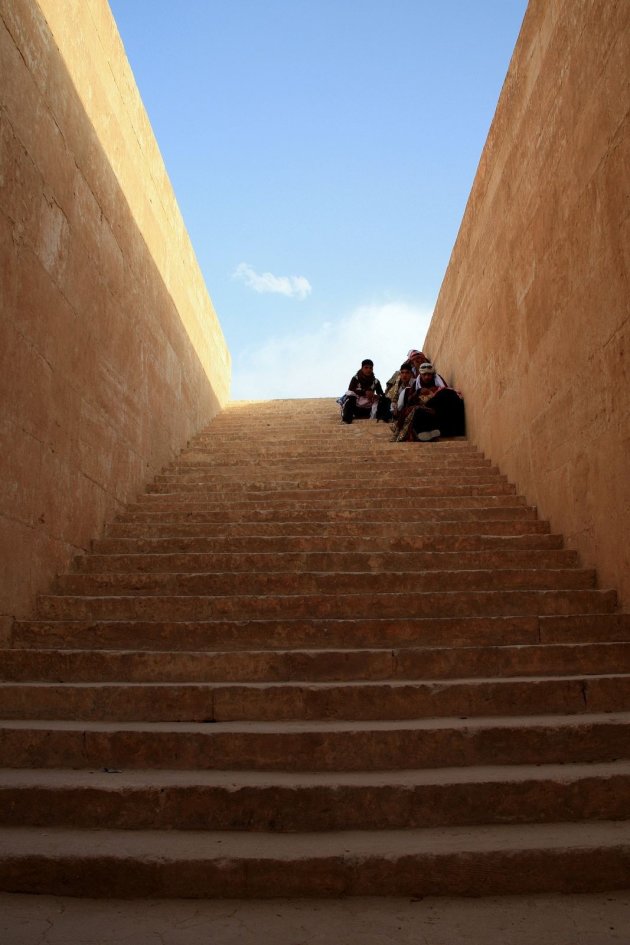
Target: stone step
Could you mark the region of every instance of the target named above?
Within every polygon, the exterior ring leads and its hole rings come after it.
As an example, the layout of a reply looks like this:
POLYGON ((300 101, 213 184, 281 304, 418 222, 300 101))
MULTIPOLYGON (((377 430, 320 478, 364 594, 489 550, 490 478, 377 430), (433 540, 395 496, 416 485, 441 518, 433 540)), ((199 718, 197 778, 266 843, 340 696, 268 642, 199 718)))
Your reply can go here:
MULTIPOLYGON (((514 484, 493 481, 482 483, 459 483, 443 482, 438 485, 412 487, 379 485, 369 489, 368 493, 346 484, 327 489, 305 488, 274 490, 249 490, 217 489, 216 485, 203 483, 165 484, 159 490, 153 489, 140 496, 132 508, 144 507, 155 508, 183 506, 249 508, 255 505, 274 507, 280 504, 312 504, 313 509, 339 506, 358 507, 385 502, 407 506, 428 498, 487 497, 493 499, 497 496, 516 496, 514 484)), ((525 504, 525 500, 521 498, 517 504, 525 504)))
POLYGON ((196 573, 216 571, 231 572, 279 571, 286 572, 353 572, 397 573, 414 569, 418 572, 429 570, 507 569, 540 567, 544 569, 578 567, 578 559, 575 551, 555 549, 536 549, 502 548, 497 550, 465 552, 421 551, 355 552, 306 551, 301 553, 277 551, 273 552, 244 551, 237 553, 183 553, 87 554, 75 559, 75 571, 84 573, 103 572, 181 572, 196 573))
MULTIPOLYGON (((423 457, 410 454, 404 458, 399 448, 399 444, 391 444, 391 451, 383 450, 383 444, 379 444, 379 448, 359 451, 351 443, 344 451, 338 444, 326 450, 319 448, 292 449, 289 454, 280 449, 274 451, 263 448, 253 451, 248 444, 248 450, 236 446, 232 451, 218 450, 212 446, 205 448, 190 448, 182 451, 179 461, 182 465, 195 464, 205 464, 210 468, 217 466, 225 468, 229 467, 250 468, 262 465, 280 469, 284 473, 293 468, 298 469, 304 465, 308 468, 334 468, 338 465, 360 461, 367 473, 385 465, 387 460, 400 466, 401 471, 406 465, 413 466, 415 458, 424 460, 431 463, 435 474, 439 474, 441 457, 434 448, 423 457)), ((449 459, 459 456, 465 462, 476 454, 469 448, 461 448, 450 451, 449 459)), ((431 449, 431 445, 417 444, 416 449, 431 449)))
MULTIPOLYGON (((87 568, 92 557, 103 560, 111 556, 135 557, 140 555, 157 556, 197 554, 214 555, 240 555, 248 553, 275 554, 284 555, 310 553, 344 554, 351 559, 369 553, 357 551, 354 536, 332 535, 239 536, 231 532, 225 536, 213 537, 129 538, 105 538, 92 542, 92 554, 79 556, 76 561, 81 562, 80 569, 87 568)), ((438 538, 434 535, 400 535, 397 528, 389 534, 370 537, 371 554, 381 554, 384 559, 397 554, 413 552, 414 556, 427 556, 422 560, 427 561, 435 554, 483 555, 496 550, 500 557, 509 558, 514 553, 531 551, 546 560, 545 555, 550 551, 562 549, 562 536, 540 531, 533 531, 516 534, 442 534, 438 538)))
POLYGON ((157 769, 184 770, 369 771, 493 765, 500 759, 502 765, 582 763, 628 760, 630 753, 630 713, 619 712, 499 718, 456 718, 374 721, 174 722, 139 722, 0 720, 0 768, 157 769))
MULTIPOLYGON (((170 494, 183 498, 192 494, 212 496, 216 493, 242 501, 260 501, 264 499, 332 499, 336 500, 356 498, 359 492, 357 483, 342 479, 322 481, 321 476, 302 482, 259 482, 256 488, 246 481, 242 481, 237 489, 223 481, 197 475, 195 479, 172 476, 168 478, 161 476, 141 497, 141 501, 161 502, 170 494)), ((413 499, 447 494, 458 495, 506 493, 514 494, 517 488, 505 478, 498 475, 462 475, 459 469, 447 476, 441 476, 437 482, 430 473, 412 480, 407 477, 401 482, 401 476, 379 476, 369 489, 369 499, 413 499)))
MULTIPOLYGON (((229 433, 214 430, 214 425, 209 433, 200 435, 189 441, 184 450, 204 449, 231 452, 238 448, 238 444, 246 439, 248 448, 254 451, 285 452, 288 456, 297 451, 330 451, 337 448, 346 453, 372 451, 379 448, 402 454, 412 452, 407 445, 391 441, 391 427, 381 424, 370 427, 362 425, 350 430, 339 423, 307 430, 296 427, 292 430, 269 427, 262 432, 254 427, 241 426, 239 437, 233 431, 229 433)), ((476 452, 476 448, 464 438, 443 438, 433 443, 432 454, 440 456, 453 449, 476 452)), ((431 445, 416 443, 411 445, 419 453, 426 449, 426 456, 431 445)))
POLYGON ((515 495, 513 487, 501 489, 494 486, 486 490, 476 486, 465 486, 447 493, 444 488, 433 490, 433 494, 416 497, 410 493, 400 497, 387 495, 387 490, 378 490, 383 496, 359 494, 355 491, 347 496, 332 496, 320 498, 299 491, 293 496, 268 494, 249 497, 233 497, 225 495, 190 493, 147 494, 138 501, 127 506, 127 513, 161 513, 201 511, 222 511, 229 513, 243 510, 249 514, 262 510, 311 510, 315 512, 341 510, 365 510, 376 507, 381 509, 389 503, 405 509, 420 506, 424 509, 452 508, 518 507, 527 505, 523 497, 515 495))
POLYGON ((205 459, 213 453, 231 457, 239 452, 273 456, 283 454, 293 462, 297 458, 304 459, 306 464, 317 463, 322 455, 331 458, 342 456, 345 460, 351 457, 386 459, 394 458, 404 465, 415 461, 424 465, 433 462, 442 464, 457 456, 475 459, 485 459, 485 454, 464 437, 441 438, 430 443, 397 443, 392 438, 392 427, 388 424, 355 424, 353 428, 334 422, 305 433, 298 428, 287 429, 281 437, 270 428, 260 430, 242 427, 229 433, 214 429, 214 422, 207 433, 189 440, 173 461, 183 463, 189 460, 188 454, 200 454, 205 459), (241 449, 244 443, 248 449, 241 449))
MULTIPOLYGON (((369 433, 369 439, 381 439, 389 442, 389 427, 381 421, 374 424, 359 423, 352 431, 339 422, 339 416, 324 418, 311 413, 306 424, 301 416, 299 423, 291 423, 287 420, 260 424, 246 421, 221 426, 213 420, 210 425, 198 433, 188 442, 188 446, 207 444, 217 444, 233 447, 235 442, 235 431, 257 437, 256 443, 274 444, 279 442, 289 448, 295 443, 323 443, 340 442, 347 443, 351 439, 356 439, 355 430, 360 434, 369 433)), ((458 442, 464 444, 468 443, 465 437, 443 439, 442 443, 458 442)))
POLYGON ((183 572, 139 572, 69 573, 58 577, 54 587, 58 595, 89 596, 130 594, 184 596, 300 595, 331 594, 345 595, 389 593, 425 594, 440 591, 452 592, 468 590, 530 589, 555 590, 594 588, 596 574, 592 569, 570 568, 540 568, 400 571, 395 574, 384 572, 332 571, 259 571, 255 572, 237 571, 191 573, 183 572))
POLYGON ((465 647, 549 644, 575 644, 595 642, 630 642, 630 620, 627 614, 594 612, 566 615, 425 617, 379 618, 287 618, 218 620, 99 620, 90 615, 85 620, 23 620, 14 622, 11 643, 15 647, 106 649, 127 649, 132 643, 135 649, 176 651, 258 648, 265 650, 333 647, 376 647, 385 649, 402 646, 465 647))
POLYGON ((317 520, 344 520, 359 519, 367 529, 379 521, 419 521, 423 515, 430 514, 432 518, 449 520, 454 517, 486 519, 536 516, 534 510, 521 497, 509 496, 473 496, 459 497, 441 496, 413 504, 397 503, 390 512, 386 503, 372 505, 364 498, 350 504, 310 501, 291 502, 273 501, 265 504, 205 502, 199 501, 180 502, 131 504, 115 518, 120 522, 178 522, 229 522, 233 520, 298 522, 317 520))
POLYGON ((287 832, 304 831, 413 829, 456 825, 573 822, 586 819, 596 821, 627 818, 627 798, 630 791, 630 762, 619 761, 606 764, 506 766, 379 772, 294 773, 243 771, 144 771, 3 770, 0 774, 0 824, 19 826, 98 828, 137 830, 260 831, 287 832))
MULTIPOLYGON (((299 416, 281 415, 275 413, 267 418, 257 405, 251 416, 234 417, 229 420, 223 415, 219 415, 192 437, 189 442, 193 444, 206 439, 212 440, 214 436, 231 445, 239 441, 235 434, 250 435, 258 442, 268 442, 278 437, 292 442, 294 435, 306 438, 320 438, 326 441, 358 442, 362 447, 378 441, 391 445, 391 426, 386 422, 362 419, 352 425, 341 424, 339 405, 332 412, 318 411, 300 411, 299 416)), ((467 436, 444 437, 434 444, 441 451, 460 446, 474 449, 467 436)), ((392 444, 399 446, 409 445, 418 447, 425 444, 392 444)))
POLYGON ((478 893, 625 886, 630 878, 630 830, 626 799, 630 785, 630 617, 617 612, 615 592, 595 588, 595 578, 486 458, 464 439, 425 444, 392 444, 389 426, 370 422, 342 425, 333 400, 233 405, 192 441, 93 546, 39 603, 39 619, 14 622, 10 650, 0 651, 0 824, 0 889, 92 895, 176 895, 193 896, 478 893))
MULTIPOLYGON (((365 463, 354 456, 348 459, 341 457, 334 463, 313 465, 309 460, 295 461, 286 456, 284 465, 269 465, 262 463, 235 470, 235 461, 223 464, 218 453, 212 463, 202 460, 174 461, 155 477, 158 482, 164 477, 165 481, 175 480, 200 479, 204 482, 226 484, 235 480, 247 487, 251 484, 269 489, 282 488, 286 481, 296 482, 305 487, 328 483, 333 487, 349 482, 354 483, 365 480, 365 463)), ((411 485, 421 485, 436 474, 435 462, 417 460, 401 464, 397 458, 388 456, 382 461, 370 460, 370 472, 376 472, 378 481, 399 486, 402 478, 411 485)), ((491 463, 480 456, 453 457, 442 459, 438 473, 443 480, 456 480, 464 476, 491 477, 500 480, 504 478, 491 463)))
POLYGON ((235 522, 243 522, 251 526, 258 524, 284 524, 288 525, 354 522, 361 525, 366 536, 379 528, 381 523, 404 523, 406 529, 431 527, 432 522, 472 522, 536 520, 535 508, 524 505, 514 497, 498 497, 493 504, 485 497, 477 502, 474 498, 449 500, 445 498, 432 501, 442 503, 433 507, 425 505, 383 507, 323 508, 310 508, 306 502, 303 507, 257 508, 232 508, 197 510, 181 507, 170 510, 130 509, 118 516, 112 525, 135 523, 146 526, 172 524, 209 524, 230 525, 235 522))
POLYGON ((369 443, 358 449, 359 444, 323 441, 310 445, 287 448, 281 444, 276 447, 265 444, 253 449, 250 442, 245 450, 238 444, 230 448, 213 445, 185 448, 172 463, 162 469, 160 473, 196 466, 205 466, 208 472, 213 472, 218 467, 231 468, 240 461, 250 475, 257 472, 251 467, 258 465, 261 471, 274 469, 279 479, 296 474, 301 477, 318 471, 328 477, 339 478, 339 469, 360 465, 365 474, 379 469, 391 475, 394 469, 409 471, 413 478, 422 475, 425 479, 464 467, 479 469, 484 467, 485 457, 473 449, 461 449, 444 453, 430 448, 424 453, 422 446, 411 452, 401 451, 395 444, 369 443))
MULTIPOLYGON (((291 423, 286 420, 261 424, 244 421, 237 425, 242 434, 248 433, 256 438, 257 443, 282 443, 289 450, 294 443, 330 443, 335 442, 348 443, 358 439, 360 441, 380 440, 389 444, 391 429, 386 423, 359 423, 351 429, 339 422, 339 412, 336 417, 323 417, 311 414, 306 424, 301 416, 299 422, 291 423)), ((222 426, 215 418, 211 424, 197 434, 188 442, 188 446, 204 444, 217 444, 234 447, 236 422, 222 426)), ((439 444, 440 449, 453 444, 472 446, 465 436, 442 438, 439 444)))
MULTIPOLYGON (((223 478, 173 477, 150 484, 137 500, 144 502, 160 502, 170 496, 186 501, 186 497, 196 495, 203 499, 211 499, 253 502, 283 498, 302 500, 331 498, 339 502, 346 498, 355 498, 362 489, 361 482, 345 479, 323 481, 319 477, 302 483, 243 480, 235 486, 223 478)), ((400 499, 407 497, 413 499, 446 494, 515 494, 517 488, 500 477, 454 475, 450 477, 442 477, 438 486, 423 485, 423 479, 401 485, 399 477, 378 476, 378 484, 369 494, 369 498, 400 499)))
MULTIPOLYGON (((357 488, 353 482, 349 483, 347 476, 324 479, 320 476, 305 477, 302 473, 299 478, 285 479, 278 478, 268 479, 259 478, 239 481, 227 480, 223 477, 196 470, 187 469, 176 473, 158 475, 149 487, 149 494, 173 491, 188 492, 209 490, 225 492, 235 495, 248 494, 255 496, 261 493, 276 495, 294 491, 307 495, 331 492, 351 493, 357 488)), ((447 476, 442 477, 441 482, 447 482, 451 485, 464 486, 499 484, 506 483, 508 478, 498 473, 496 468, 468 473, 459 466, 447 476)), ((434 472, 429 470, 422 474, 416 469, 416 475, 405 476, 405 484, 401 485, 400 474, 395 471, 384 471, 379 475, 378 484, 389 489, 406 489, 412 492, 425 486, 427 476, 434 472)))
MULTIPOLYGON (((110 538, 159 538, 200 537, 204 538, 221 537, 229 538, 244 537, 251 541, 258 538, 285 537, 289 540, 306 536, 320 538, 360 538, 366 541, 366 524, 362 521, 297 521, 289 522, 267 521, 226 521, 214 522, 114 522, 107 526, 106 535, 110 538)), ((473 536, 476 542, 480 536, 502 536, 541 535, 549 533, 549 524, 535 518, 533 511, 520 510, 519 518, 463 518, 463 513, 450 512, 453 517, 437 520, 433 517, 408 522, 403 514, 389 521, 379 521, 376 535, 373 529, 368 537, 374 548, 394 537, 402 543, 419 530, 425 545, 428 540, 433 546, 444 536, 473 536)))
POLYGON ((544 892, 590 892, 624 888, 630 885, 630 823, 603 821, 599 823, 453 827, 398 831, 343 831, 309 834, 184 831, 97 831, 57 828, 4 828, 0 833, 0 888, 12 892, 98 897, 251 898, 302 896, 467 896, 544 892))
POLYGON ((213 651, 72 649, 0 649, 1 679, 6 681, 97 682, 221 682, 225 681, 272 682, 295 680, 317 681, 332 680, 359 681, 397 679, 451 679, 455 678, 616 674, 630 672, 630 642, 474 645, 441 647, 410 646, 394 648, 369 649, 217 650, 213 651))
POLYGON ((630 675, 617 674, 605 676, 528 677, 439 680, 382 680, 367 682, 194 683, 0 683, 0 719, 24 719, 142 722, 190 722, 213 723, 241 721, 400 720, 432 718, 597 713, 630 710, 630 675))
POLYGON ((412 617, 475 616, 568 614, 612 612, 616 603, 615 591, 588 589, 545 590, 533 589, 520 590, 398 593, 306 594, 251 596, 245 594, 228 596, 160 595, 81 596, 43 595, 38 598, 38 615, 43 618, 62 619, 112 619, 199 620, 226 617, 245 619, 308 617, 342 617, 369 618, 376 614, 382 617, 395 617, 402 620, 412 617))
MULTIPOLYGON (((357 460, 375 462, 390 472, 398 466, 413 473, 416 468, 423 474, 429 474, 437 465, 441 469, 458 467, 492 467, 492 460, 473 447, 453 451, 445 448, 447 444, 398 444, 385 441, 375 442, 355 439, 350 449, 342 452, 335 451, 335 461, 329 465, 329 474, 337 478, 339 466, 356 469, 357 460)), ((199 458, 184 457, 184 452, 177 455, 161 472, 166 472, 198 466, 213 470, 226 454, 230 457, 226 465, 231 467, 239 447, 228 451, 210 446, 199 451, 192 444, 185 448, 187 452, 200 453, 199 458)), ((320 444, 306 456, 294 457, 290 448, 283 451, 287 466, 296 470, 300 478, 311 470, 321 470, 320 456, 323 452, 320 444)), ((281 469, 278 478, 287 478, 281 469)), ((263 465, 260 471, 266 477, 266 471, 263 465)), ((340 445, 336 440, 335 447, 340 445)))
POLYGON ((211 461, 215 455, 220 455, 223 462, 238 458, 244 463, 262 458, 278 461, 280 457, 285 456, 292 460, 304 459, 311 464, 351 457, 376 458, 382 462, 385 457, 394 457, 403 464, 415 461, 440 463, 443 459, 455 456, 468 457, 479 455, 479 451, 464 440, 443 440, 439 442, 410 444, 410 448, 401 448, 402 444, 391 441, 389 430, 384 427, 370 430, 357 428, 357 434, 345 436, 340 427, 338 436, 324 435, 309 442, 292 440, 290 444, 269 440, 253 431, 244 430, 241 437, 231 436, 228 442, 216 443, 211 439, 198 443, 192 442, 180 452, 179 461, 185 463, 191 458, 211 461), (242 449, 245 441, 248 449, 242 449))
MULTIPOLYGON (((320 454, 333 452, 338 448, 348 455, 362 457, 376 457, 384 461, 384 457, 395 457, 402 465, 416 463, 426 465, 432 462, 445 463, 457 456, 475 461, 482 460, 489 462, 484 453, 464 438, 442 439, 438 442, 428 443, 395 443, 390 438, 390 429, 380 425, 372 428, 360 425, 356 427, 349 438, 343 432, 344 428, 338 425, 334 431, 338 435, 330 436, 330 426, 317 434, 315 447, 306 449, 302 446, 300 452, 306 452, 305 464, 316 463, 320 454)), ((212 437, 199 443, 191 439, 171 463, 185 463, 184 453, 202 451, 207 454, 213 451, 217 454, 236 453, 247 438, 248 450, 252 444, 248 441, 255 440, 257 450, 265 450, 266 434, 243 430, 240 438, 233 433, 223 438, 223 442, 214 444, 212 437)), ((289 458, 293 459, 293 436, 299 433, 295 430, 290 433, 291 439, 282 452, 289 458)))
POLYGON ((296 425, 283 427, 277 424, 262 427, 257 424, 242 424, 229 430, 220 430, 212 423, 207 433, 201 433, 187 442, 185 449, 220 447, 222 451, 236 449, 243 443, 255 450, 273 449, 277 446, 291 453, 295 448, 307 450, 317 448, 332 449, 336 446, 352 451, 364 453, 375 449, 388 450, 399 453, 430 450, 435 456, 455 451, 477 452, 477 448, 464 437, 444 437, 430 444, 417 442, 405 444, 393 442, 391 425, 384 423, 359 423, 350 428, 337 420, 319 425, 308 420, 309 429, 296 425))

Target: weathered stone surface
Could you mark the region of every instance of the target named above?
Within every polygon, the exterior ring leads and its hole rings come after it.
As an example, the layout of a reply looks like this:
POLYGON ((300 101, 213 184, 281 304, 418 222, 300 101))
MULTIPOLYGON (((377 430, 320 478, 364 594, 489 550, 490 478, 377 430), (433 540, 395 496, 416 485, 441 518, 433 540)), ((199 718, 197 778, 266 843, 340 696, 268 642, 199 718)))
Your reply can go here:
POLYGON ((0 619, 29 614, 35 598, 112 517, 226 401, 229 381, 229 355, 197 266, 106 0, 88 4, 22 0, 0 4, 0 89, 0 240, 2 316, 0 324, 0 480, 0 619))
POLYGON ((609 889, 630 884, 630 844, 627 825, 630 624, 611 589, 596 587, 592 565, 628 597, 628 306, 628 96, 630 8, 621 0, 531 2, 427 341, 442 370, 466 392, 470 429, 491 460, 463 439, 435 444, 392 444, 383 425, 340 427, 331 402, 234 404, 163 468, 225 400, 230 362, 106 3, 17 0, 1 8, 0 246, 3 311, 0 434, 2 447, 0 637, 15 648, 2 654, 0 746, 0 884, 2 889, 104 896, 430 895, 609 889), (107 522, 108 535, 40 600, 37 618, 11 623, 107 522), (587 564, 583 569, 530 503, 536 503, 587 564), (133 502, 142 483, 157 472, 149 492, 133 502), (364 494, 365 469, 376 486, 364 494))
POLYGON ((630 601, 630 475, 630 368, 630 281, 628 181, 630 177, 630 6, 626 0, 531 0, 441 290, 425 347, 452 382, 466 391, 468 430, 474 440, 580 554, 585 563, 596 566, 603 580, 616 586, 625 605, 630 601))
POLYGON ((15 828, 5 832, 0 849, 0 884, 15 891, 125 898, 143 896, 264 898, 310 894, 322 897, 347 895, 432 896, 449 887, 458 895, 484 895, 491 889, 498 893, 533 892, 549 889, 565 892, 624 888, 630 874, 630 844, 627 822, 609 822, 596 824, 513 825, 500 831, 495 827, 437 828, 424 830, 278 835, 198 832, 112 831, 95 842, 95 833, 84 830, 32 830, 15 828))
POLYGON ((149 770, 112 772, 77 770, 4 770, 0 794, 0 820, 12 825, 96 827, 106 824, 113 829, 239 830, 281 832, 335 830, 404 829, 461 824, 520 823, 621 819, 626 816, 626 799, 630 783, 630 767, 628 761, 603 764, 455 768, 383 772, 317 772, 153 771, 149 770))
MULTIPOLYGON (((430 444, 431 472, 411 455, 402 486, 381 489, 367 502, 341 474, 348 448, 374 481, 385 483, 391 461, 389 430, 383 425, 357 424, 349 436, 332 403, 307 401, 275 406, 273 435, 258 434, 260 458, 248 467, 221 463, 233 447, 225 437, 200 466, 195 443, 210 440, 214 424, 189 446, 190 464, 182 456, 167 470, 169 493, 140 496, 94 545, 39 603, 39 617, 14 625, 13 649, 0 653, 4 680, 0 684, 0 820, 0 882, 4 888, 112 895, 105 871, 119 869, 128 895, 175 895, 183 875, 189 896, 392 894, 414 887, 444 894, 624 886, 627 873, 625 827, 611 823, 626 816, 630 714, 630 622, 616 610, 615 592, 604 589, 495 472, 482 489, 461 481, 461 467, 447 461, 453 453, 480 458, 464 440, 430 444), (104 823, 107 845, 121 831, 123 857, 73 853, 104 823), (290 429, 305 429, 305 415, 317 418, 306 477, 300 479, 301 444, 291 444, 290 429), (286 464, 295 463, 295 477, 286 479, 286 464), (150 853, 162 839, 159 863, 150 853)), ((217 428, 228 419, 262 429, 257 405, 233 405, 216 420, 217 428)), ((429 451, 416 444, 419 461, 429 451)))

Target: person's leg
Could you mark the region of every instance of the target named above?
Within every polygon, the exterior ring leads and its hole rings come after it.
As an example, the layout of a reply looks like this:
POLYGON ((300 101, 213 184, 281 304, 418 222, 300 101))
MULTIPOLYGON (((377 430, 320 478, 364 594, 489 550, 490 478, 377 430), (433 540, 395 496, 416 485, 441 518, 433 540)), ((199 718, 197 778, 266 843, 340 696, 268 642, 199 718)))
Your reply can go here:
POLYGON ((431 411, 422 407, 418 407, 415 412, 413 422, 413 428, 417 439, 422 442, 438 439, 441 434, 438 424, 437 416, 431 411))
POLYGON ((354 396, 347 395, 344 403, 342 407, 342 411, 341 416, 342 422, 349 424, 353 422, 356 401, 356 397, 354 396))
POLYGON ((376 414, 376 419, 377 421, 381 420, 385 422, 391 420, 391 401, 386 397, 380 397, 378 403, 376 414))
POLYGON ((442 389, 432 398, 431 405, 436 413, 436 426, 440 428, 443 436, 458 436, 465 434, 464 405, 463 401, 453 389, 442 389))
POLYGON ((416 435, 413 428, 413 423, 415 408, 411 407, 400 411, 393 425, 393 440, 397 442, 416 441, 416 435))

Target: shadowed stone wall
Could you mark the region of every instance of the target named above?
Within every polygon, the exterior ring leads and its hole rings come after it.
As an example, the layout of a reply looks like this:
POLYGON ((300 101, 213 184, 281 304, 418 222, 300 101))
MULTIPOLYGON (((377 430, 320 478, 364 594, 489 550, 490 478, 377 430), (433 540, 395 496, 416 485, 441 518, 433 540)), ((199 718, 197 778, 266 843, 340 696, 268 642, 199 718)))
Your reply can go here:
POLYGON ((630 3, 626 0, 531 0, 440 293, 426 345, 438 366, 466 394, 469 434, 580 554, 585 564, 597 566, 602 584, 616 586, 626 607, 630 604, 630 381, 628 354, 630 343, 630 91, 630 3))
POLYGON ((29 613, 36 595, 100 530, 104 521, 143 486, 228 399, 230 359, 106 0, 0 0, 0 491, 0 629, 7 627, 12 616, 29 613))

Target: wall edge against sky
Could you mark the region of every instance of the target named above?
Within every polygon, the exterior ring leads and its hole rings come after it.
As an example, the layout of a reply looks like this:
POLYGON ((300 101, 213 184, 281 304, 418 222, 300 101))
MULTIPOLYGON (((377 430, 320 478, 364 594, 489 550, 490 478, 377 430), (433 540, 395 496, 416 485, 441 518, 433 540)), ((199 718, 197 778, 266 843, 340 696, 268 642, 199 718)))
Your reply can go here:
POLYGON ((630 216, 626 210, 629 145, 630 6, 623 0, 592 0, 575 6, 567 0, 530 0, 438 297, 425 345, 437 364, 466 395, 470 437, 500 467, 586 564, 596 568, 603 585, 617 588, 623 606, 630 602, 630 553, 625 537, 630 529, 630 482, 627 477, 630 418, 627 353, 630 348, 630 277, 628 259, 630 216), (581 381, 586 370, 599 380, 595 397, 583 398, 581 381))
POLYGON ((107 0, 37 0, 90 120, 128 202, 131 211, 176 306, 183 324, 220 404, 228 402, 231 376, 231 356, 193 247, 112 13, 107 0), (97 42, 108 67, 107 83, 102 69, 97 76, 87 42, 97 42), (72 12, 80 7, 87 13, 94 26, 93 35, 72 28, 80 18, 72 12), (151 186, 147 187, 146 168, 150 169, 151 186), (121 139, 127 147, 115 147, 121 139))

